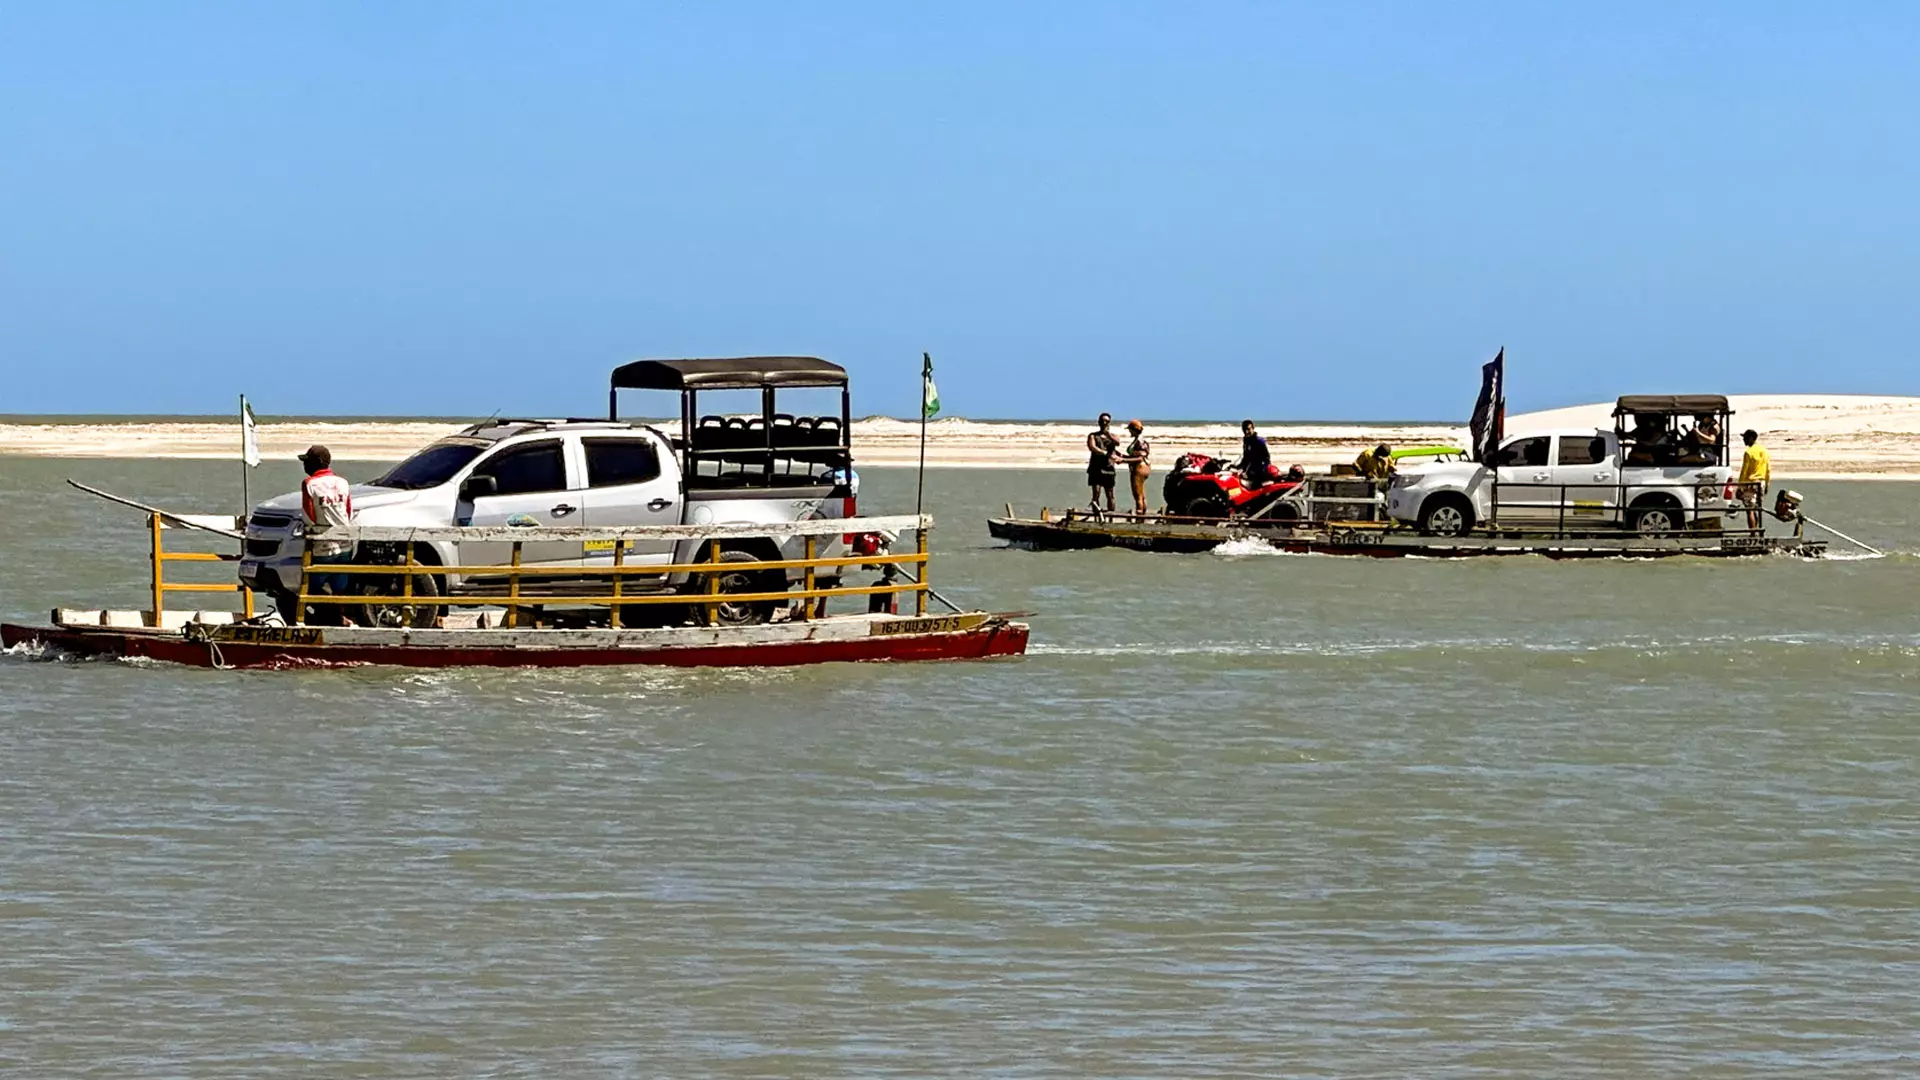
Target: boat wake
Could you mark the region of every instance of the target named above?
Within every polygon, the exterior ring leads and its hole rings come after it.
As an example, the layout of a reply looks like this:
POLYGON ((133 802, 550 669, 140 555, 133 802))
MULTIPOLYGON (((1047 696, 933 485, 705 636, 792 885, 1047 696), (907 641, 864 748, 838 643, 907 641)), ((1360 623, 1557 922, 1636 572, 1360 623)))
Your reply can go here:
POLYGON ((1213 549, 1208 555, 1222 555, 1231 559, 1242 557, 1264 557, 1268 555, 1285 555, 1294 559, 1345 559, 1351 555, 1336 555, 1330 552, 1287 552, 1266 542, 1257 536, 1241 536, 1236 540, 1228 540, 1213 549))
POLYGON ((36 640, 0 648, 0 656, 10 660, 35 661, 58 658, 58 653, 45 644, 36 640))
POLYGON ((1230 557, 1272 555, 1282 553, 1264 541, 1253 538, 1242 538, 1224 542, 1212 549, 1211 554, 1230 557))
POLYGON ((1920 637, 1903 642, 1879 637, 1816 633, 1810 634, 1720 635, 1674 640, 1649 637, 1621 639, 1544 641, 1485 638, 1386 639, 1364 641, 1278 642, 1223 641, 1176 644, 1154 643, 1120 643, 1104 646, 1069 646, 1035 642, 1029 649, 1029 655, 1066 657, 1181 656, 1252 657, 1260 656, 1345 657, 1488 652, 1509 655, 1519 652, 1576 656, 1587 654, 1624 653, 1650 657, 1699 654, 1726 655, 1738 647, 1825 648, 1909 656, 1920 655, 1920 637))
POLYGON ((1818 562, 1838 562, 1871 561, 1887 558, 1890 553, 1884 552, 1850 551, 1830 552, 1817 556, 1806 558, 1805 561, 1818 562))

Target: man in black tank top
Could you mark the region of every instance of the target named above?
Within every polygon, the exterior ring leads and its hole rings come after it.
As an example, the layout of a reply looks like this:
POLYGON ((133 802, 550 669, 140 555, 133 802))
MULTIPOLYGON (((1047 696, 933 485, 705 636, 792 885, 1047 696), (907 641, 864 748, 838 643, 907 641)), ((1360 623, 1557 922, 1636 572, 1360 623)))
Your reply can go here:
POLYGON ((1097 514, 1101 509, 1101 499, 1104 492, 1106 513, 1115 511, 1114 489, 1116 473, 1113 456, 1120 443, 1111 431, 1111 414, 1102 412, 1098 419, 1098 428, 1087 436, 1086 443, 1089 454, 1087 478, 1091 493, 1090 508, 1097 514))

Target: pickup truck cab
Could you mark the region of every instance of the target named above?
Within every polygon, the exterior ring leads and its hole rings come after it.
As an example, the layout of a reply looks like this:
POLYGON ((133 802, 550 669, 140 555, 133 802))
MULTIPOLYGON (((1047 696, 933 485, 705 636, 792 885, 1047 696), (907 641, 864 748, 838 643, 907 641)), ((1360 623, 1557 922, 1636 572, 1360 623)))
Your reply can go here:
POLYGON ((1490 462, 1437 463, 1393 477, 1387 493, 1388 516, 1435 536, 1459 536, 1478 526, 1566 530, 1617 527, 1656 537, 1718 522, 1729 506, 1726 431, 1730 411, 1720 396, 1623 396, 1615 406, 1615 429, 1565 429, 1525 433, 1500 442, 1490 462), (1685 417, 1692 417, 1693 428, 1681 431, 1685 417))
MULTIPOLYGON (((852 471, 845 370, 813 357, 773 357, 714 360, 641 361, 615 370, 612 388, 675 389, 682 394, 682 428, 695 438, 674 438, 654 426, 617 420, 617 396, 609 420, 488 420, 440 439, 352 491, 355 524, 389 526, 613 526, 736 524, 765 525, 856 515, 857 479, 852 471), (774 412, 777 389, 794 387, 839 389, 838 415, 807 417, 774 412), (698 390, 748 390, 761 415, 694 418, 698 390)), ((249 517, 239 575, 244 586, 273 596, 277 608, 286 612, 299 588, 304 537, 299 491, 260 503, 249 517)), ((505 541, 415 542, 411 555, 427 569, 415 576, 414 596, 485 595, 498 584, 483 576, 431 572, 433 566, 505 566, 513 545, 505 541)), ((802 570, 753 570, 754 562, 802 558, 804 539, 778 539, 771 528, 768 538, 727 541, 721 558, 742 568, 723 579, 723 592, 784 592, 802 570)), ((522 544, 521 566, 613 567, 613 541, 540 541, 522 544)), ((624 541, 626 565, 684 564, 708 559, 697 540, 624 541)), ((403 563, 407 553, 403 545, 362 545, 354 561, 403 563)), ((764 622, 775 605, 723 605, 724 622, 764 622)), ((685 587, 687 574, 630 577, 629 588, 673 591, 685 587)), ((360 613, 373 624, 415 616, 382 610, 360 613)), ((840 554, 838 536, 815 551, 820 558, 840 554)), ((576 579, 587 592, 605 592, 591 577, 576 579)), ((378 575, 364 575, 369 591, 378 592, 378 575)))

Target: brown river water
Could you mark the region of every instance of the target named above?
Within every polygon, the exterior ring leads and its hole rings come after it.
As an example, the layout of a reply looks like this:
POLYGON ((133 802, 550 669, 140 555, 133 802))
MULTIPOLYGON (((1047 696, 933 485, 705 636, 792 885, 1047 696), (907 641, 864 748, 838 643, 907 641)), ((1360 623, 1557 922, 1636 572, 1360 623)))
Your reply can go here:
MULTIPOLYGON (((982 519, 1004 503, 1065 505, 1080 495, 1071 472, 932 472, 936 585, 968 605, 1035 611, 1033 654, 1014 662, 720 671, 209 672, 127 663, 0 657, 0 1073, 8 1076, 1139 1077, 1910 1077, 1920 1071, 1920 615, 1920 491, 1903 483, 1798 483, 1814 515, 1894 553, 1878 560, 1375 561, 1306 556, 1044 554, 995 548, 982 519)), ((0 615, 41 620, 51 605, 143 607, 145 539, 138 516, 65 489, 66 475, 190 511, 239 504, 232 463, 0 459, 0 615)), ((868 512, 911 510, 911 472, 867 473, 868 512)), ((292 487, 291 465, 256 472, 256 497, 292 487)))

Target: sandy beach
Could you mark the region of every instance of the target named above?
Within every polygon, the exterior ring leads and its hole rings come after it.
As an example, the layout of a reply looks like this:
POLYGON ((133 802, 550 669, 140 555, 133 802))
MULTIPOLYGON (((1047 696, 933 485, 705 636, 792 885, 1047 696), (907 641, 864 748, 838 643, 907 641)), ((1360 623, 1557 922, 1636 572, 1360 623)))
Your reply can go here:
MULTIPOLYGON (((1920 479, 1920 398, 1837 395, 1752 395, 1732 397, 1735 431, 1755 427, 1772 453, 1776 472, 1781 477, 1920 479)), ((0 454, 73 458, 223 459, 237 456, 239 431, 237 422, 104 422, 94 419, 86 422, 0 423, 0 454)), ((932 467, 1080 469, 1085 464, 1085 422, 1020 422, 942 418, 928 424, 928 464, 932 467)), ((324 443, 343 461, 395 460, 458 428, 456 424, 371 418, 363 421, 263 422, 259 429, 262 452, 268 459, 291 460, 309 444, 324 443)), ((1350 460, 1363 448, 1383 441, 1394 445, 1463 444, 1465 427, 1445 424, 1288 424, 1273 422, 1262 426, 1276 461, 1319 467, 1350 460)), ((863 467, 911 467, 919 454, 916 422, 872 417, 855 423, 856 458, 863 467)), ((1160 465, 1189 449, 1237 454, 1237 421, 1150 425, 1160 465)), ((1611 402, 1509 416, 1508 434, 1548 428, 1610 426, 1611 402)))

